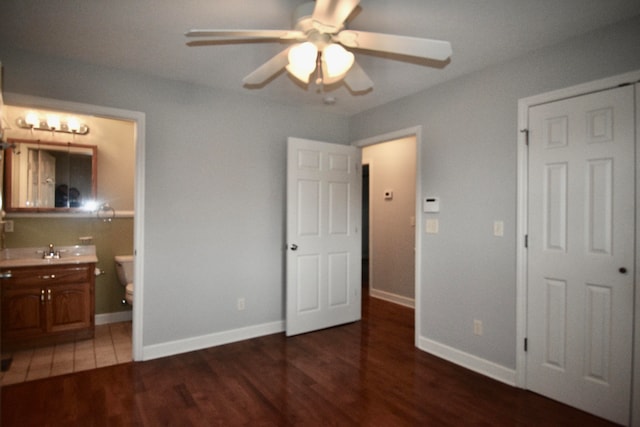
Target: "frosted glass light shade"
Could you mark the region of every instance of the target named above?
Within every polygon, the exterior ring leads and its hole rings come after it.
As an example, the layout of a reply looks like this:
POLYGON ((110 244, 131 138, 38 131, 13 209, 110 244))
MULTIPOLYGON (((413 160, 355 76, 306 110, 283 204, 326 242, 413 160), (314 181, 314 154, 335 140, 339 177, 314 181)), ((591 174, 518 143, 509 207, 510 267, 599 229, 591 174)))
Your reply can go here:
POLYGON ((344 75, 352 66, 354 62, 354 55, 346 50, 341 46, 337 44, 332 44, 323 49, 323 54, 322 54, 324 65, 326 65, 326 72, 329 78, 335 78, 344 75))
POLYGON ((315 45, 309 42, 305 42, 291 48, 288 54, 289 63, 286 68, 288 72, 301 81, 308 84, 310 74, 316 69, 316 60, 318 51, 315 45))

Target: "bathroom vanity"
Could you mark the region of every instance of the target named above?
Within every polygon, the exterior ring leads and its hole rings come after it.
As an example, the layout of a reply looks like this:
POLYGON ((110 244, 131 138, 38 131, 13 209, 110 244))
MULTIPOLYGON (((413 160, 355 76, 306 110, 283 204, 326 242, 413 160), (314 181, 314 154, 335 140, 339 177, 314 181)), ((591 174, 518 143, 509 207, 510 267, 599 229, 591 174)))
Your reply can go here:
POLYGON ((7 249, 0 251, 0 258, 2 319, 2 351, 50 344, 94 337, 94 310, 95 268, 97 260, 95 253, 95 246, 58 247, 57 257, 43 258, 43 250, 35 248, 7 249))

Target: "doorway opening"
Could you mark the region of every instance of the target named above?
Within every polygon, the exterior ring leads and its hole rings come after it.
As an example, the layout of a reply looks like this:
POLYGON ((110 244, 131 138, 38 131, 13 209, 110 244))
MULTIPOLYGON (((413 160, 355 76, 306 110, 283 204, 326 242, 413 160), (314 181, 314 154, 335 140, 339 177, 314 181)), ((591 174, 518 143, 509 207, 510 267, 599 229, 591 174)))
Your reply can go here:
MULTIPOLYGON (((142 222, 144 217, 144 173, 145 117, 144 113, 107 107, 7 93, 5 99, 7 105, 13 105, 17 107, 65 112, 86 116, 104 122, 128 124, 129 128, 119 130, 131 136, 117 140, 130 145, 126 147, 114 144, 112 149, 118 151, 112 155, 102 155, 103 159, 115 158, 122 164, 122 153, 126 151, 131 163, 126 173, 118 173, 116 177, 107 176, 109 163, 101 169, 103 183, 117 189, 117 194, 121 194, 125 187, 127 197, 121 200, 132 200, 128 204, 119 206, 114 205, 116 191, 108 193, 110 200, 103 200, 109 208, 106 216, 95 212, 79 213, 73 214, 73 218, 91 218, 95 221, 76 222, 78 229, 71 230, 68 234, 72 236, 85 234, 95 238, 94 244, 101 245, 108 239, 108 250, 100 252, 109 254, 98 259, 98 266, 105 274, 95 279, 113 281, 116 275, 112 256, 117 252, 122 253, 126 250, 135 254, 135 269, 136 297, 134 301, 135 309, 131 311, 122 311, 113 307, 114 303, 119 307, 124 290, 120 284, 109 283, 109 287, 113 292, 108 293, 108 299, 96 305, 100 310, 96 320, 96 325, 117 323, 121 321, 132 320, 128 333, 130 346, 128 352, 133 360, 142 360, 142 287, 143 283, 142 256, 136 249, 144 247, 142 222), (118 235, 118 239, 109 239, 109 235, 118 235)), ((54 218, 49 220, 63 222, 67 219, 62 213, 59 218, 54 218)), ((76 227, 68 221, 63 226, 76 227)), ((104 147, 102 151, 108 150, 112 147, 104 147)), ((31 221, 43 219, 34 217, 31 221)))
MULTIPOLYGON (((414 345, 419 346, 421 334, 420 320, 421 314, 421 289, 420 285, 422 278, 422 269, 421 265, 422 253, 422 236, 423 228, 421 212, 422 186, 421 158, 422 144, 422 126, 416 126, 395 131, 356 141, 351 144, 361 148, 402 138, 409 137, 413 138, 415 143, 414 155, 415 161, 414 165, 415 177, 415 192, 413 197, 414 203, 414 215, 415 224, 413 229, 415 238, 414 245, 414 253, 413 257, 414 263, 414 297, 412 303, 414 310, 414 345)), ((371 175, 369 175, 369 181, 371 181, 371 175)))
POLYGON ((362 151, 363 164, 362 239, 363 294, 413 308, 415 307, 415 286, 416 164, 416 137, 414 135, 389 140, 364 147, 362 151))
POLYGON ((369 296, 369 196, 369 164, 362 164, 362 227, 361 225, 362 232, 362 296, 369 296))

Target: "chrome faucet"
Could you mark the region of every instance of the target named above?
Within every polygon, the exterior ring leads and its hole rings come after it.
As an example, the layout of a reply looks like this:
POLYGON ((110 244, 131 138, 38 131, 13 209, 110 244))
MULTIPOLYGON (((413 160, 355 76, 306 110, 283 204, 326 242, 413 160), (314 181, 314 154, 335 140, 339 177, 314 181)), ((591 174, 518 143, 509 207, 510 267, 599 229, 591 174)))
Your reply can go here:
POLYGON ((45 259, 60 258, 60 253, 59 251, 55 252, 53 243, 50 243, 48 247, 49 248, 42 252, 44 252, 43 257, 45 259))

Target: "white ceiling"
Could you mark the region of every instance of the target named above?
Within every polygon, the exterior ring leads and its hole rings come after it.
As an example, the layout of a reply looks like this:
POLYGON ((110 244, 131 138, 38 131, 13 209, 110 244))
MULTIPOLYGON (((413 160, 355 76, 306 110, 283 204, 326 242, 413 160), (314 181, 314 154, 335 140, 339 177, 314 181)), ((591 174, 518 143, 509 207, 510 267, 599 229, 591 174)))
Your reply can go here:
POLYGON ((444 69, 432 68, 424 64, 398 61, 379 55, 356 52, 356 59, 375 83, 373 91, 363 95, 353 95, 342 85, 328 94, 338 99, 334 106, 323 106, 322 100, 325 95, 312 85, 308 88, 301 87, 284 72, 260 90, 242 87, 242 78, 285 47, 277 43, 237 44, 188 48, 184 33, 191 28, 242 29, 290 29, 293 9, 306 0, 87 0, 1 0, 0 5, 0 40, 15 47, 47 55, 59 56, 89 63, 121 68, 166 78, 249 93, 296 105, 317 106, 343 114, 353 114, 427 88, 439 83, 640 14, 640 0, 362 0, 349 25, 350 29, 446 40, 451 42, 454 51, 451 61, 444 69))

